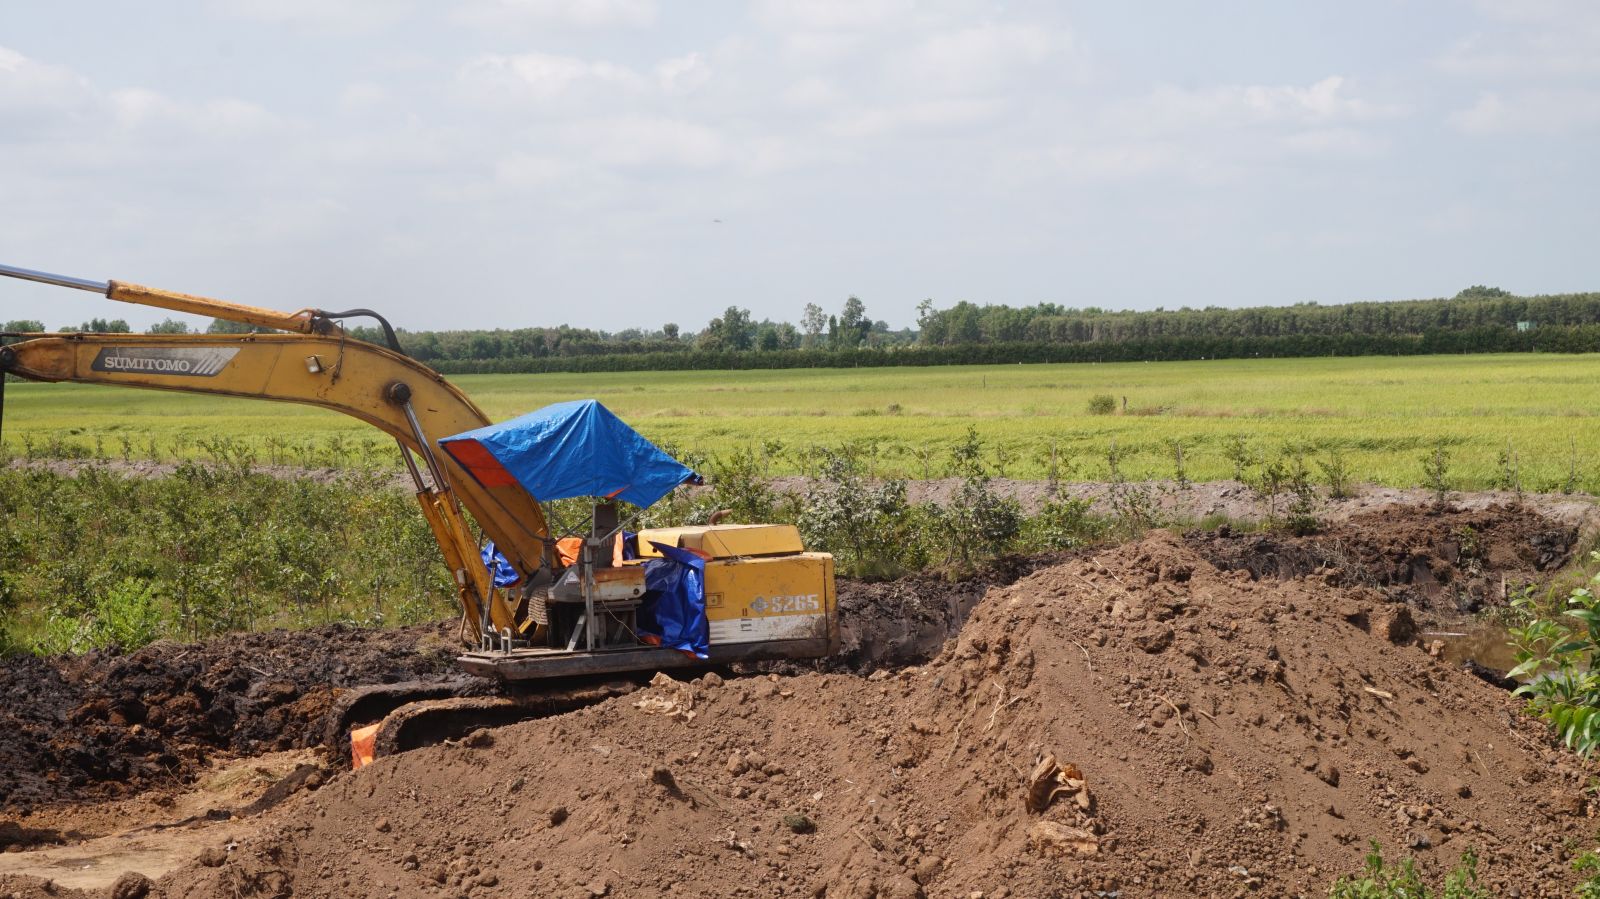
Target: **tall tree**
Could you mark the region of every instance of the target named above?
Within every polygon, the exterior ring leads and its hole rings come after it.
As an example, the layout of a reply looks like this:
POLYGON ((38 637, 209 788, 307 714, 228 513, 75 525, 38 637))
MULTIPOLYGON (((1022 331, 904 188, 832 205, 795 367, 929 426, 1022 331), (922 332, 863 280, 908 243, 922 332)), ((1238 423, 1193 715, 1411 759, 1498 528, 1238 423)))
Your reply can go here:
POLYGON ((871 329, 871 322, 866 315, 864 304, 858 297, 852 295, 846 301, 839 317, 837 346, 848 348, 855 348, 860 346, 871 329))
POLYGON ((800 324, 804 336, 803 346, 815 346, 827 323, 826 315, 821 307, 814 303, 807 303, 804 308, 800 324))
POLYGON ((721 316, 713 319, 699 336, 698 344, 701 349, 720 351, 749 349, 753 344, 755 333, 749 310, 730 305, 721 316))

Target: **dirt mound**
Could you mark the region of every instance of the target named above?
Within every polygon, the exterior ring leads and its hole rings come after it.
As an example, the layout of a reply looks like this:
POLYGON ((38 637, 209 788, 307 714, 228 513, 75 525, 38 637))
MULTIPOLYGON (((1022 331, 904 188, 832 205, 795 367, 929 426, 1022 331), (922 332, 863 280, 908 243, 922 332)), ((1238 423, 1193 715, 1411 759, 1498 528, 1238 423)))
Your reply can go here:
POLYGON ((1035 571, 1068 559, 1067 553, 1023 557, 1009 557, 956 581, 937 574, 917 574, 886 582, 866 582, 841 579, 837 586, 841 639, 840 651, 822 662, 823 670, 868 674, 877 669, 923 663, 934 657, 960 628, 979 601, 994 587, 1008 585, 1035 571))
POLYGON ((156 785, 187 780, 213 752, 253 754, 320 744, 324 715, 337 692, 350 687, 410 679, 455 676, 452 647, 438 626, 385 631, 332 626, 308 631, 241 634, 201 644, 158 643, 126 656, 101 653, 46 659, 19 657, 0 661, 0 757, 0 807, 16 807, 65 798, 122 796, 156 785))
POLYGON ((1284 895, 1321 893, 1336 874, 1356 870, 1370 838, 1436 872, 1473 846, 1489 884, 1530 896, 1569 892, 1568 854, 1593 832, 1581 764, 1552 746, 1541 726, 1519 719, 1511 697, 1403 642, 1405 610, 1369 588, 1329 585, 1324 578, 1268 582, 1216 567, 1174 535, 1156 534, 1144 541, 1049 568, 987 594, 955 642, 929 664, 865 677, 819 673, 681 682, 661 676, 650 689, 566 715, 475 734, 460 742, 381 760, 304 798, 272 830, 158 882, 167 897, 300 895, 643 896, 681 895, 834 897, 1284 895))
POLYGON ((1232 533, 1225 528, 1215 533, 1189 535, 1194 547, 1217 567, 1248 571, 1253 578, 1289 578, 1320 574, 1336 582, 1380 588, 1392 597, 1435 615, 1453 616, 1505 604, 1508 592, 1539 581, 1568 562, 1579 537, 1577 526, 1560 524, 1525 506, 1497 505, 1484 508, 1433 510, 1423 507, 1397 506, 1361 514, 1303 538, 1281 533, 1232 533))

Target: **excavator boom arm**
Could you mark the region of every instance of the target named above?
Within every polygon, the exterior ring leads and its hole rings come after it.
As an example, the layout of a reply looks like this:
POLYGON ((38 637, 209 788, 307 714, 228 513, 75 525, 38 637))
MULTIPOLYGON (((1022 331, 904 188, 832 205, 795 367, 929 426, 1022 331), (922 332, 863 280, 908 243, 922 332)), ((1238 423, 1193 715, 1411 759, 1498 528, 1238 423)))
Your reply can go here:
POLYGON ((167 291, 119 281, 98 281, 5 265, 0 265, 0 276, 8 277, 98 293, 116 301, 186 313, 211 316, 254 326, 301 333, 329 333, 337 330, 337 325, 311 308, 289 313, 204 297, 167 291))

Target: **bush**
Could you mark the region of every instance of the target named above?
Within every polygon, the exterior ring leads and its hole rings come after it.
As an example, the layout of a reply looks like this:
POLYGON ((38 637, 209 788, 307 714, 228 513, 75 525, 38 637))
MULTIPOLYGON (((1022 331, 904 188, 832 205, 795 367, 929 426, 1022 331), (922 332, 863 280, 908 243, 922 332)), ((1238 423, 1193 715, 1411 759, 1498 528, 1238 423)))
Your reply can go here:
POLYGON ((713 455, 706 469, 707 481, 712 490, 713 506, 732 511, 733 521, 749 523, 770 521, 776 517, 778 496, 764 481, 767 466, 752 448, 744 447, 725 457, 713 455))
POLYGON ((1090 398, 1087 408, 1088 413, 1094 415, 1108 415, 1114 413, 1116 406, 1116 401, 1113 396, 1105 394, 1097 394, 1090 398))
POLYGON ((33 467, 0 469, 0 615, 5 619, 5 646, 53 653, 114 646, 130 649, 159 638, 196 639, 231 630, 328 623, 408 623, 440 617, 455 609, 454 592, 429 530, 409 493, 394 489, 383 474, 350 472, 331 482, 281 479, 250 470, 249 460, 229 446, 212 444, 213 463, 185 463, 169 478, 126 477, 92 465, 72 477, 33 467))
POLYGON ((951 448, 951 471, 963 480, 948 505, 933 507, 932 512, 944 541, 947 561, 967 569, 973 568, 975 558, 997 556, 1007 551, 1022 529, 1023 516, 1019 502, 1014 498, 1002 496, 992 488, 989 470, 983 462, 983 443, 974 428, 969 426, 966 437, 951 448))
POLYGON ((1441 507, 1447 505, 1451 488, 1451 455, 1444 442, 1436 444, 1428 454, 1420 458, 1424 476, 1423 485, 1432 492, 1435 505, 1441 507))
POLYGON ((1038 514, 1025 522, 1024 533, 1029 545, 1047 549, 1070 549, 1091 544, 1103 535, 1102 523, 1090 515, 1091 502, 1079 499, 1052 499, 1045 503, 1038 514))
POLYGON ((921 566, 918 554, 923 542, 917 539, 905 493, 905 481, 892 479, 875 484, 869 480, 861 455, 847 448, 820 450, 820 472, 803 496, 797 523, 809 548, 834 554, 841 572, 867 577, 886 577, 921 566))

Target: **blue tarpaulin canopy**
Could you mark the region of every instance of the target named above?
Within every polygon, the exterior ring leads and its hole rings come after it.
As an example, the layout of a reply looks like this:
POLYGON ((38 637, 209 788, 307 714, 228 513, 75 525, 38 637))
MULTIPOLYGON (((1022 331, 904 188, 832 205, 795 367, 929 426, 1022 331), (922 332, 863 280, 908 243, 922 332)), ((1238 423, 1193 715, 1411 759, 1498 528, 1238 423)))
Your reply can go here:
POLYGON ((573 497, 619 498, 642 508, 653 504, 680 484, 699 478, 694 472, 656 447, 595 400, 580 400, 554 404, 512 420, 440 439, 439 446, 485 487, 520 485, 541 502, 573 497))

